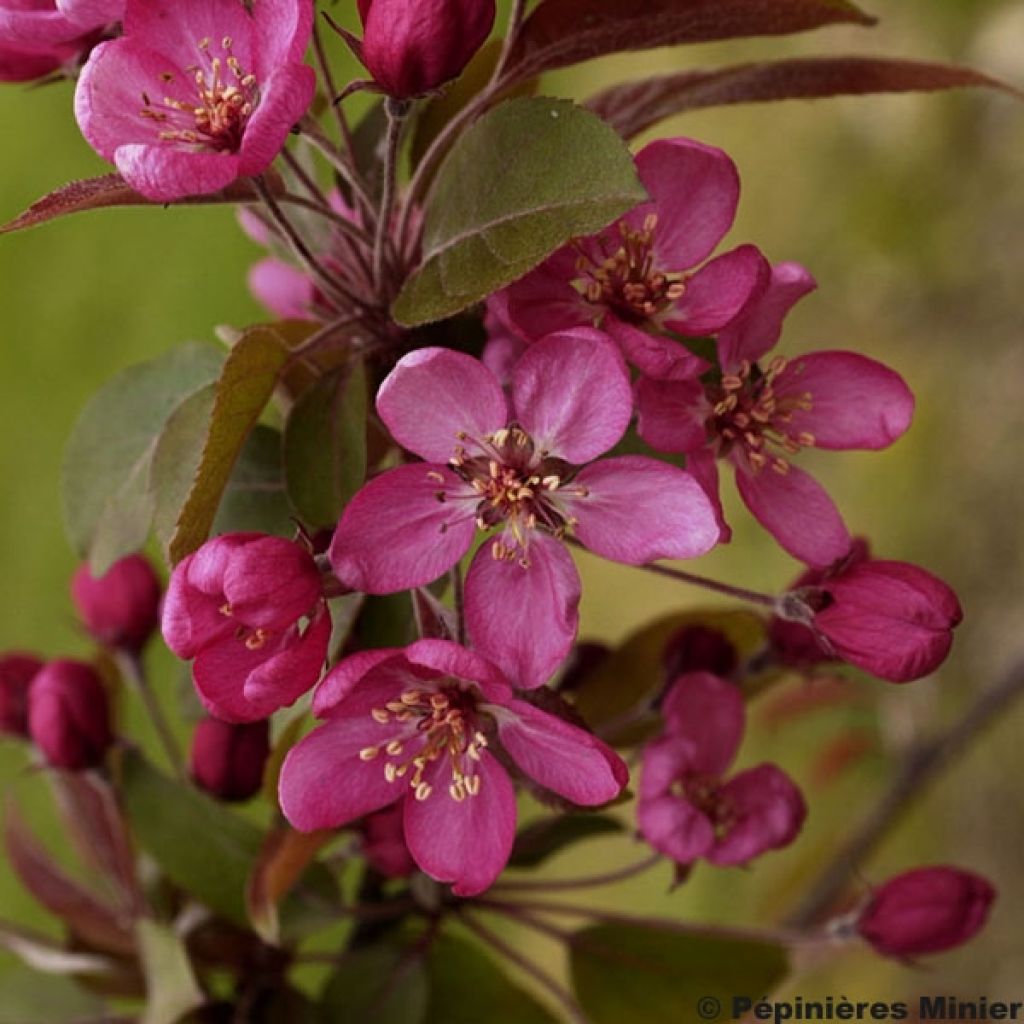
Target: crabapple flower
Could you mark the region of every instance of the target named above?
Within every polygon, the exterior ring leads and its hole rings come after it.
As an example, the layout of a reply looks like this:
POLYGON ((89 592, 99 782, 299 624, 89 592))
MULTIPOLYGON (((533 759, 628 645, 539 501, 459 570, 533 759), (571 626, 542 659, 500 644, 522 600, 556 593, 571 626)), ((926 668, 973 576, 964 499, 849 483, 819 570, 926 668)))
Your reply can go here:
POLYGON ((769 266, 756 247, 746 244, 706 262, 734 222, 740 187, 736 167, 724 152, 685 138, 654 141, 636 156, 636 169, 650 198, 601 233, 573 241, 507 289, 509 319, 527 336, 535 341, 551 332, 582 324, 598 325, 616 340, 626 357, 645 373, 658 377, 688 375, 706 364, 662 332, 667 330, 691 337, 714 333, 734 319, 767 284, 769 266))
POLYGON ((855 925, 857 932, 881 954, 894 957, 909 957, 942 952, 966 943, 984 926, 997 892, 987 880, 973 873, 947 866, 934 866, 915 869, 896 876, 879 887, 859 915, 855 925))
POLYGON ((144 556, 136 554, 120 559, 101 577, 94 577, 87 563, 81 564, 72 578, 71 595, 79 616, 91 636, 103 645, 136 653, 142 649, 158 625, 161 590, 160 582, 151 564, 144 556))
POLYGON ((794 621, 774 620, 771 629, 773 644, 789 662, 813 663, 815 646, 819 652, 818 662, 837 657, 891 682, 910 682, 933 672, 946 658, 952 646, 953 630, 962 619, 962 610, 954 591, 938 577, 910 563, 868 559, 866 546, 858 546, 842 563, 826 572, 808 572, 796 580, 790 592, 795 596, 794 621))
POLYGON ((200 788, 224 801, 244 801, 256 794, 262 786, 264 771, 270 753, 269 722, 265 720, 240 724, 233 724, 209 717, 199 722, 194 732, 190 754, 190 773, 193 780, 200 788))
POLYGON ((103 158, 115 164, 127 183, 149 199, 162 202, 221 190, 240 177, 257 175, 266 170, 282 148, 291 129, 308 108, 315 91, 315 72, 301 62, 312 31, 313 5, 307 0, 253 0, 252 13, 238 0, 127 0, 123 36, 96 47, 82 72, 75 95, 75 114, 85 138, 103 158))
POLYGON ((628 779, 628 769, 616 754, 590 734, 517 698, 508 680, 491 662, 451 641, 426 639, 405 648, 362 652, 342 661, 324 680, 314 697, 314 713, 327 721, 289 751, 282 770, 279 793, 282 810, 294 828, 305 831, 339 827, 399 802, 406 845, 419 868, 437 881, 453 883, 455 895, 472 896, 489 887, 505 867, 513 845, 516 821, 515 791, 505 765, 510 762, 536 782, 574 804, 598 806, 618 796, 628 779))
POLYGON ((54 47, 70 44, 77 50, 82 42, 81 37, 119 21, 124 13, 125 0, 0 0, 0 45, 29 52, 34 51, 44 52, 54 47))
POLYGON ((758 362, 778 340, 783 318, 792 305, 816 286, 812 276, 798 264, 784 263, 773 267, 770 285, 737 322, 718 336, 719 369, 678 380, 643 379, 637 387, 638 432, 655 450, 687 453, 687 466, 704 485, 717 510, 723 530, 727 531, 718 501, 718 458, 732 465, 741 498, 758 521, 789 554, 811 566, 824 567, 845 556, 852 540, 839 512, 829 495, 811 475, 791 464, 791 457, 806 448, 883 450, 908 430, 914 410, 914 397, 899 374, 872 359, 846 351, 816 352, 790 360, 778 355, 765 364, 758 362))
POLYGON ((79 771, 99 765, 112 742, 109 704, 104 684, 92 666, 86 663, 70 660, 57 660, 47 664, 36 674, 30 686, 28 698, 28 726, 30 736, 49 764, 70 771, 79 771))
POLYGON ((217 537, 180 562, 172 574, 164 603, 162 622, 164 639, 172 651, 184 660, 194 659, 193 678, 200 699, 211 715, 233 723, 259 720, 294 701, 318 682, 327 652, 332 623, 322 594, 320 575, 312 556, 301 546, 281 538, 249 533, 234 533, 217 537))
POLYGON ((335 574, 348 587, 378 595, 429 584, 457 563, 471 548, 477 529, 498 533, 474 555, 465 583, 465 619, 474 645, 522 687, 542 686, 567 653, 577 630, 580 580, 563 540, 569 530, 593 553, 625 564, 641 564, 660 558, 690 558, 706 553, 718 539, 713 513, 701 487, 683 470, 639 455, 598 459, 623 436, 633 411, 628 371, 615 347, 595 329, 584 328, 552 336, 530 347, 514 367, 508 398, 492 372, 468 355, 441 348, 421 349, 404 356, 381 386, 377 399, 377 411, 397 442, 426 461, 393 468, 368 483, 346 507, 328 551, 335 574))
POLYGON ((489 35, 496 17, 496 0, 357 0, 364 31, 360 52, 361 60, 381 90, 396 99, 408 99, 431 92, 459 76, 489 35))
POLYGON ((28 737, 28 692, 33 679, 43 666, 42 660, 33 655, 19 652, 11 652, 0 656, 0 735, 28 737))
POLYGON ((762 764, 724 780, 723 776, 736 755, 744 730, 745 713, 742 695, 734 685, 706 671, 679 676, 663 703, 666 731, 645 748, 638 800, 638 823, 641 834, 654 848, 684 866, 702 857, 719 866, 744 864, 765 851, 787 846, 797 836, 806 814, 805 802, 795 784, 776 765, 762 764))

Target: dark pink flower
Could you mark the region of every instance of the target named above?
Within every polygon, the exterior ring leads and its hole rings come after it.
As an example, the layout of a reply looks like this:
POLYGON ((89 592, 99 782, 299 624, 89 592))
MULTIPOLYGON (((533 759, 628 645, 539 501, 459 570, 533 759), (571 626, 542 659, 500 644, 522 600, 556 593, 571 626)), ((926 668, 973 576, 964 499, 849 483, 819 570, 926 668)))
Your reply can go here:
POLYGON ((125 0, 0 0, 0 45, 27 51, 44 51, 57 46, 79 43, 83 36, 120 20, 125 9, 125 0))
POLYGON ((466 581, 466 620, 474 645, 522 686, 537 687, 548 679, 571 645, 578 624, 579 576, 562 539, 570 529, 584 546, 603 557, 633 565, 661 558, 692 558, 707 552, 718 539, 713 513, 700 487, 685 471, 638 455, 597 460, 622 437, 632 413, 629 377, 618 351, 597 330, 584 328, 551 337, 530 347, 513 369, 509 399, 493 374, 475 358, 443 348, 420 349, 404 357, 382 385, 376 409, 397 442, 426 461, 394 468, 369 482, 345 509, 329 552, 338 579, 354 589, 381 595, 423 585, 441 576, 469 551, 478 528, 500 532, 474 556, 466 581))
POLYGON ((403 803, 399 801, 366 817, 362 826, 363 835, 362 852, 370 867, 385 877, 392 878, 406 877, 417 870, 415 861, 410 853, 404 837, 403 814, 403 803))
POLYGON ((34 655, 20 652, 11 652, 0 656, 0 735, 9 735, 23 737, 28 737, 28 695, 31 682, 43 666, 43 661, 34 655))
POLYGON ((397 99, 407 99, 430 92, 459 76, 489 35, 496 16, 496 0, 357 0, 364 29, 360 58, 381 90, 397 99))
POLYGON ((158 625, 161 584, 150 562, 143 555, 132 555, 117 561, 102 577, 94 578, 87 563, 81 564, 71 580, 71 594, 78 614, 92 637, 103 645, 136 653, 142 649, 158 625))
POLYGON ((210 541, 178 564, 172 575, 164 603, 162 625, 166 644, 182 659, 194 659, 193 676, 200 699, 211 714, 231 723, 259 720, 294 701, 318 681, 325 659, 331 630, 330 618, 322 594, 320 576, 312 556, 302 547, 284 539, 257 534, 227 534, 210 541))
POLYGON ((29 734, 48 763, 71 772, 94 767, 100 763, 112 742, 109 704, 104 683, 91 665, 74 660, 58 660, 46 664, 35 676, 29 689, 28 710, 29 734))
POLYGON ((762 764, 726 779, 722 778, 736 756, 746 723, 743 699, 736 686, 706 671, 680 676, 664 701, 665 733, 645 748, 639 793, 638 822, 642 835, 653 847, 684 866, 702 857, 719 866, 743 864, 768 850, 787 846, 798 835, 807 811, 802 797, 790 778, 774 765, 762 764))
POLYGON ((313 4, 306 0, 254 0, 251 15, 239 0, 127 0, 123 37, 97 46, 80 76, 75 99, 76 117, 84 136, 99 154, 114 164, 132 187, 155 202, 218 191, 242 176, 258 175, 268 168, 283 146, 289 132, 308 108, 315 90, 315 73, 301 62, 311 34, 313 4))
POLYGON ((190 774, 195 783, 202 789, 224 801, 244 801, 255 795, 262 786, 264 772, 270 752, 269 722, 265 720, 240 724, 233 724, 210 717, 199 722, 194 732, 190 756, 190 774))
POLYGON ((362 652, 340 663, 326 678, 315 694, 314 712, 328 721, 300 742, 287 756, 280 781, 281 808, 294 827, 307 831, 341 826, 401 801, 405 841, 419 868, 438 881, 454 883, 455 894, 468 897, 488 888, 506 865, 512 848, 516 819, 515 791, 505 766, 505 757, 536 782, 576 805, 597 806, 617 797, 629 777, 622 759, 590 734, 518 699, 508 681, 489 661, 452 642, 427 639, 403 649, 362 652), (502 761, 493 752, 500 745, 502 761))
POLYGON ((915 869, 896 876, 879 887, 859 915, 856 924, 856 931, 882 955, 897 957, 912 957, 946 951, 969 941, 985 925, 996 891, 987 880, 975 874, 954 867, 935 866, 915 869))
POLYGON ((573 241, 507 290, 510 320, 527 336, 536 340, 551 332, 582 324, 598 325, 617 341, 627 358, 646 373, 660 377, 686 375, 706 365, 681 344, 663 335, 666 330, 693 337, 715 333, 735 318, 766 285, 770 268, 755 246, 744 245, 705 263, 732 225, 741 189, 736 168, 725 152, 691 140, 680 138, 653 142, 636 155, 637 172, 651 198, 598 235, 573 241))
POLYGON ((30 82, 54 73, 75 56, 76 51, 74 47, 64 45, 51 47, 44 50, 35 48, 28 50, 0 41, 0 82, 30 82))
POLYGON ((788 360, 778 355, 765 365, 757 362, 778 340, 783 318, 791 306, 814 287, 814 280, 801 266, 783 263, 773 267, 770 288, 717 340, 720 369, 678 380, 643 379, 637 387, 638 433, 656 450, 687 453, 687 467, 700 479, 719 511, 717 458, 732 464, 740 496, 755 517, 791 555, 812 566, 826 566, 845 556, 852 539, 834 502, 813 477, 791 464, 791 457, 808 447, 836 450, 887 448, 909 428, 914 408, 913 396, 900 376, 882 364, 852 352, 818 352, 788 360))

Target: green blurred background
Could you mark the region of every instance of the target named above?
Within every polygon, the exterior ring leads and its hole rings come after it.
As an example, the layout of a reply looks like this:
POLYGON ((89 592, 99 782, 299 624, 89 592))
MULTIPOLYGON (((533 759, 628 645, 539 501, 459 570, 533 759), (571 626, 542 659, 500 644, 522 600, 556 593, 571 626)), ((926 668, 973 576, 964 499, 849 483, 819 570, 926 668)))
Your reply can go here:
MULTIPOLYGON (((791 318, 782 351, 846 346, 881 358, 903 373, 918 396, 918 416, 908 436, 885 454, 807 454, 806 461, 835 495, 852 529, 870 535, 877 554, 920 562, 952 582, 967 611, 953 655, 937 677, 902 688, 858 680, 860 704, 769 727, 755 709, 743 762, 778 758, 805 784, 812 810, 801 842, 743 872, 698 868, 689 884, 668 895, 668 869, 600 895, 607 906, 737 922, 777 920, 884 783, 902 746, 955 719, 973 696, 1024 651, 1020 579, 1024 565, 1020 432, 1024 429, 1024 271, 1024 108, 1003 97, 975 92, 917 97, 875 97, 711 110, 687 116, 658 129, 725 147, 740 166, 745 191, 733 240, 757 242, 771 258, 801 260, 817 275, 821 287, 791 318), (869 749, 844 765, 840 746, 826 765, 822 748, 862 739, 869 749)), ((66 585, 75 563, 63 535, 58 490, 62 446, 81 405, 111 374, 184 339, 209 339, 216 324, 246 324, 262 317, 245 286, 246 269, 258 253, 236 228, 230 209, 106 211, 0 239, 0 464, 7 497, 0 505, 0 649, 26 648, 52 656, 89 651, 73 620, 66 585)), ((990 927, 973 945, 915 971, 856 952, 813 965, 792 991, 895 1000, 933 989, 964 996, 1021 997, 1024 812, 1022 708, 1005 716, 914 810, 864 872, 867 882, 919 863, 953 862, 985 872, 1001 893, 990 927)), ((608 83, 659 71, 790 54, 851 53, 904 55, 967 62, 1024 86, 1024 4, 1005 0, 907 0, 885 11, 879 28, 825 30, 787 41, 761 40, 617 57, 551 76, 544 91, 582 97, 608 83)), ((11 217, 42 193, 68 180, 105 172, 74 126, 68 86, 29 90, 9 86, 0 91, 0 119, 7 139, 0 165, 0 220, 11 217)), ((583 635, 615 642, 654 615, 708 603, 698 591, 584 557, 583 635)), ((778 589, 798 568, 730 501, 735 540, 698 564, 698 570, 758 589, 778 589)), ((628 863, 642 852, 627 840, 599 840, 550 864, 552 877, 628 863)), ((0 863, 0 917, 46 928, 46 921, 0 863)), ((24 784, 24 752, 0 743, 0 774, 5 782, 24 784)), ((157 653, 157 677, 169 688, 174 674, 169 659, 157 653)))

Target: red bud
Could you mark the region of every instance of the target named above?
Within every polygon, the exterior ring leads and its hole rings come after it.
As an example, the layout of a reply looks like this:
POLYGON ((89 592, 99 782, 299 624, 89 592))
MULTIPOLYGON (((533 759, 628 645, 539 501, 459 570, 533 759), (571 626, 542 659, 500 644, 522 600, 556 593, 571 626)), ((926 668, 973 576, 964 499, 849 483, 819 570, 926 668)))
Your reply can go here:
POLYGON ((82 662, 67 660, 57 660, 45 665, 34 678, 30 686, 28 705, 28 723, 30 736, 50 764, 71 771, 86 769, 99 764, 112 741, 108 698, 103 682, 91 665, 82 662))
POLYGON ((32 655, 18 652, 13 652, 0 657, 0 734, 28 737, 28 694, 31 681, 43 666, 42 660, 32 655))
POLYGON ((196 726, 191 751, 191 774, 195 784, 223 801, 244 801, 255 795, 262 785, 265 766, 270 753, 269 722, 265 720, 238 725, 228 723, 212 717, 203 720, 196 726))
POLYGON ((158 577, 149 562, 142 555, 133 555, 117 561, 103 577, 95 578, 85 562, 78 568, 71 582, 71 594, 78 614, 92 637, 107 647, 123 649, 135 653, 141 650, 157 626, 161 587, 158 577))

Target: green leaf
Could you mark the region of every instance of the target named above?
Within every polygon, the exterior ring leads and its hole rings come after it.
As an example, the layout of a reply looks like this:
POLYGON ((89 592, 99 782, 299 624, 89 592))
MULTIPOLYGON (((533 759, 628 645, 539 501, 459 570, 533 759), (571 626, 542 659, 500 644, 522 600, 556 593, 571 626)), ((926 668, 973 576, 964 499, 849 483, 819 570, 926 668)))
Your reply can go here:
POLYGON ((147 983, 147 994, 145 1010, 140 1020, 142 1024, 176 1024, 182 1016, 205 1003, 205 998, 197 983, 182 940, 171 930, 151 920, 141 918, 136 929, 141 959, 147 983))
POLYGON ((509 867, 530 868, 538 866, 550 857, 580 841, 597 836, 619 834, 625 829, 617 819, 604 815, 592 814, 552 816, 533 823, 518 832, 509 862, 509 867))
POLYGON ((631 155, 621 139, 599 119, 564 99, 515 99, 499 105, 478 120, 459 139, 441 167, 427 203, 422 264, 400 293, 392 312, 400 324, 413 326, 449 317, 526 273, 571 237, 596 232, 646 198, 635 171, 631 155))
POLYGON ((257 532, 281 536, 292 536, 295 531, 292 509, 286 495, 282 457, 283 440, 280 432, 268 426, 258 424, 247 439, 226 487, 212 530, 216 534, 227 532, 257 532))
POLYGON ((274 391, 280 372, 288 358, 288 349, 272 327, 258 326, 246 331, 230 352, 216 385, 216 394, 208 432, 194 481, 178 517, 168 547, 171 562, 176 563, 196 550, 208 537, 233 468, 245 442, 274 391))
POLYGON ((104 1003, 66 978, 42 974, 28 969, 16 968, 0 974, 0 1024, 80 1024, 84 1021, 101 1021, 109 1015, 104 1003))
POLYGON ((593 1024, 620 1024, 641 1019, 646 1024, 677 1024, 681 1021, 702 1019, 701 1001, 714 1010, 717 1000, 721 1012, 708 1013, 708 1019, 732 1019, 732 998, 748 996, 755 1001, 769 993, 789 972, 786 949, 773 943, 708 934, 688 934, 672 928, 634 925, 598 925, 575 933, 570 942, 571 972, 576 996, 593 1024))
POLYGON ((371 1021, 375 1024, 425 1024, 428 1000, 428 982, 422 955, 414 948, 391 941, 351 951, 330 978, 323 992, 321 1003, 326 1019, 332 1021, 371 1021))
POLYGON ((477 946, 465 940, 444 934, 431 945, 427 963, 427 971, 429 982, 429 1005, 423 1024, 479 1024, 483 1009, 487 1024, 558 1024, 557 1019, 529 993, 513 983, 495 963, 477 946))
POLYGON ((330 527, 336 524, 343 508, 363 483, 366 475, 366 425, 368 386, 364 366, 360 359, 352 367, 328 374, 302 395, 291 411, 284 431, 284 461, 288 496, 305 523, 312 527, 330 527))
POLYGON ((149 488, 150 467, 157 441, 168 418, 183 399, 216 378, 223 363, 223 355, 213 346, 194 343, 180 346, 151 361, 130 367, 115 376, 90 400, 80 415, 66 449, 61 482, 65 522, 73 548, 82 558, 89 558, 95 573, 103 573, 116 559, 140 549, 148 535, 154 507, 149 488))

